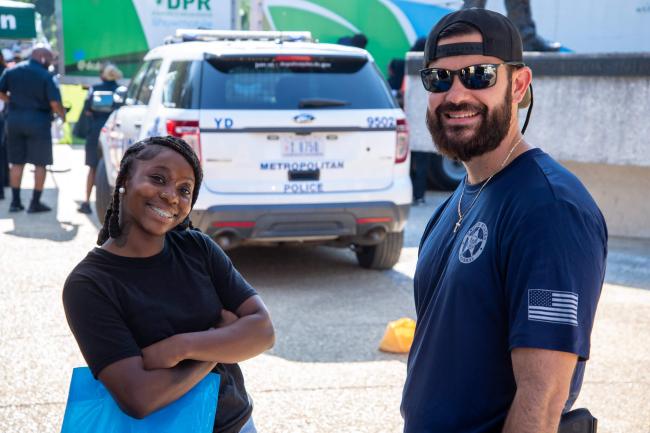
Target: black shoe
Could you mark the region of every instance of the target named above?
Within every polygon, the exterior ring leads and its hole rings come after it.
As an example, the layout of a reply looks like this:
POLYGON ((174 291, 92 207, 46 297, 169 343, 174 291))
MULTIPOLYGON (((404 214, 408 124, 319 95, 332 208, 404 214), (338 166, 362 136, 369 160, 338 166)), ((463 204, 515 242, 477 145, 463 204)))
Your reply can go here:
POLYGON ((11 203, 9 210, 11 213, 23 211, 25 209, 23 205, 20 203, 11 203))
POLYGON ((83 202, 77 210, 78 210, 78 212, 85 214, 91 214, 92 212, 91 208, 88 202, 83 202))
POLYGON ((27 210, 27 213, 38 213, 51 211, 50 207, 40 202, 32 202, 27 210))
POLYGON ((551 52, 556 52, 560 50, 561 46, 560 42, 549 42, 542 38, 538 35, 534 35, 524 39, 523 44, 523 50, 526 51, 551 52))

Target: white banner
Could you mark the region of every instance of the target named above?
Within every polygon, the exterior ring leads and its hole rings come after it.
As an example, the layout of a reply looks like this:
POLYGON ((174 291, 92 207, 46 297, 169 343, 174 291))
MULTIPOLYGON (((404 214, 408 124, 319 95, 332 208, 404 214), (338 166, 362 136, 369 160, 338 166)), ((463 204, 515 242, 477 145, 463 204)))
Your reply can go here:
POLYGON ((141 23, 147 42, 150 48, 161 45, 167 36, 174 35, 176 30, 180 28, 191 29, 212 29, 227 30, 232 28, 232 0, 132 0, 141 23))

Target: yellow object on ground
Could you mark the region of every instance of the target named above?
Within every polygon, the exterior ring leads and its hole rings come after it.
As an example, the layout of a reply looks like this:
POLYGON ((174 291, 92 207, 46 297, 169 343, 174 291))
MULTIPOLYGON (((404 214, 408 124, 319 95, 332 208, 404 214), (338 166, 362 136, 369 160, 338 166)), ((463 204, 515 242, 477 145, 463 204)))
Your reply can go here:
POLYGON ((384 335, 380 343, 379 349, 386 352, 399 353, 408 353, 413 342, 416 322, 409 318, 402 318, 395 321, 389 322, 384 335))

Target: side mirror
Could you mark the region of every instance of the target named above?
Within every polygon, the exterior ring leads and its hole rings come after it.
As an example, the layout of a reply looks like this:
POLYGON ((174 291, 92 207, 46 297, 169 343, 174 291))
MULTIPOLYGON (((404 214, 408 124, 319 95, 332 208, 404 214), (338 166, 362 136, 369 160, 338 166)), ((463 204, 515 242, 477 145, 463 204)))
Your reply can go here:
POLYGON ((116 108, 121 106, 125 104, 127 92, 128 88, 125 86, 119 86, 113 93, 113 101, 116 108))
POLYGON ((109 113, 113 111, 114 107, 114 101, 113 92, 109 91, 95 91, 92 95, 92 99, 90 107, 91 111, 98 112, 109 113))

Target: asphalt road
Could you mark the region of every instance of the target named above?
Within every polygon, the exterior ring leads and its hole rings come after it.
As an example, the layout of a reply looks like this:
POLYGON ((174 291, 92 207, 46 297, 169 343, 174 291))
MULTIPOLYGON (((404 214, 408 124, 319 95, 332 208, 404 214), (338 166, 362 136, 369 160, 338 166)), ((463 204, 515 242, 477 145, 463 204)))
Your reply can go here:
MULTIPOLYGON (((412 282, 418 241, 427 219, 445 193, 429 193, 427 206, 413 208, 407 229, 406 244, 400 261, 393 271, 378 272, 359 269, 352 252, 325 248, 261 248, 237 250, 230 254, 243 275, 256 287, 272 312, 278 341, 271 351, 243 364, 247 385, 256 405, 254 415, 259 432, 378 432, 401 432, 399 406, 407 356, 381 353, 377 348, 387 322, 405 316, 413 317, 412 282)), ((56 207, 54 212, 39 215, 7 214, 8 201, 0 202, 0 432, 59 432, 72 368, 84 363, 66 324, 60 298, 62 285, 69 271, 94 245, 98 227, 96 218, 75 212, 84 190, 83 150, 56 145, 54 170, 70 170, 49 175, 43 201, 56 207)), ((592 353, 578 407, 588 407, 599 419, 600 432, 650 433, 650 242, 614 239, 610 243, 607 280, 600 303, 592 340, 592 353)), ((26 169, 24 201, 29 200, 32 174, 26 169)))

